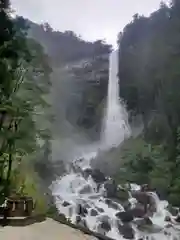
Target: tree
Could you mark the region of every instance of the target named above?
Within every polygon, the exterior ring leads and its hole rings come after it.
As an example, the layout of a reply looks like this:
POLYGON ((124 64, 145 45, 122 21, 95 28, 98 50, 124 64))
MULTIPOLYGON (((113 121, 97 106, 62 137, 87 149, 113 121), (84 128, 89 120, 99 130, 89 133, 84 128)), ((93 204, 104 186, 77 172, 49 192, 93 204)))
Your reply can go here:
POLYGON ((40 115, 43 109, 46 115, 50 113, 45 110, 48 105, 45 96, 50 91, 50 85, 49 76, 51 72, 48 61, 48 57, 44 54, 43 49, 40 45, 33 40, 27 38, 27 26, 26 21, 22 18, 16 18, 14 21, 9 14, 10 10, 9 5, 2 5, 7 6, 6 9, 1 7, 0 18, 3 23, 3 28, 0 29, 0 75, 1 79, 0 86, 0 160, 1 196, 4 197, 0 200, 3 202, 5 197, 11 193, 11 180, 13 171, 19 167, 18 163, 29 154, 31 154, 37 150, 38 144, 38 138, 46 138, 47 134, 49 135, 48 129, 46 127, 40 128, 37 124, 37 120, 35 116, 40 115))
MULTIPOLYGON (((121 83, 120 94, 127 103, 128 109, 132 111, 135 115, 138 114, 142 115, 144 124, 144 137, 147 142, 155 147, 159 145, 164 149, 165 157, 161 150, 159 153, 158 161, 155 160, 156 166, 149 174, 150 181, 153 186, 159 189, 162 187, 162 192, 169 196, 170 201, 176 204, 180 193, 178 176, 179 174, 179 163, 177 160, 179 153, 178 148, 179 144, 178 133, 179 135, 180 110, 179 106, 180 96, 178 92, 180 75, 180 35, 179 31, 180 27, 180 14, 179 16, 180 6, 179 1, 174 0, 169 7, 165 4, 161 4, 159 9, 151 14, 150 17, 140 16, 136 15, 131 22, 123 30, 119 43, 119 75, 121 83), (165 176, 167 176, 169 189, 162 185, 165 176)), ((142 174, 143 162, 139 161, 137 173, 142 174)))

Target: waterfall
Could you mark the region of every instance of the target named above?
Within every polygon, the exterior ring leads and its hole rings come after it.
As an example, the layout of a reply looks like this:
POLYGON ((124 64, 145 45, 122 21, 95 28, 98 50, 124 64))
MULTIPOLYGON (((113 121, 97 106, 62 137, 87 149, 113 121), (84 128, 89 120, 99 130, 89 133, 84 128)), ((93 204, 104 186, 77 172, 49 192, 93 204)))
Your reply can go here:
POLYGON ((73 223, 99 233, 116 240, 134 239, 165 240, 171 240, 180 239, 179 230, 177 227, 178 224, 167 210, 168 202, 160 200, 156 194, 152 192, 147 192, 145 199, 150 195, 156 205, 157 211, 149 220, 153 224, 144 223, 144 217, 147 218, 146 214, 141 218, 137 219, 135 215, 133 217, 135 221, 131 221, 127 224, 125 218, 124 221, 119 217, 121 212, 123 212, 123 217, 127 211, 128 217, 132 209, 145 208, 141 201, 132 197, 131 191, 139 193, 140 193, 141 186, 134 184, 130 184, 131 190, 127 192, 129 196, 124 202, 119 199, 120 195, 116 193, 122 188, 119 189, 114 182, 102 173, 91 168, 90 161, 98 155, 98 150, 107 150, 122 143, 124 139, 130 135, 130 129, 128 123, 128 115, 123 104, 119 98, 119 84, 117 75, 118 69, 118 65, 117 50, 110 55, 109 78, 107 104, 102 135, 100 141, 89 146, 86 146, 77 150, 77 154, 72 161, 69 172, 52 183, 51 188, 58 211, 73 223), (112 188, 116 187, 113 198, 109 197, 107 199, 107 192, 112 188), (170 216, 171 219, 171 223, 165 221, 165 216, 170 216), (124 204, 126 203, 130 203, 125 208, 124 204), (140 230, 138 226, 142 227, 140 230))
POLYGON ((116 50, 111 53, 109 61, 109 75, 108 90, 107 103, 104 121, 102 134, 101 141, 104 148, 116 147, 120 145, 124 140, 125 138, 130 136, 130 128, 128 124, 128 115, 123 103, 122 102, 119 97, 119 89, 118 68, 118 51, 116 50))

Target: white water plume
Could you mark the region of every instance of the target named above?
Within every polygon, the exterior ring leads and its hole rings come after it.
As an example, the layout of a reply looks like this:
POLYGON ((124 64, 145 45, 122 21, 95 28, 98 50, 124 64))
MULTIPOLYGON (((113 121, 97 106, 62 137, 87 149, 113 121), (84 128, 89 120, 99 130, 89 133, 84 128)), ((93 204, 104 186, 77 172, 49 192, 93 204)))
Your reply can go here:
POLYGON ((101 141, 105 148, 116 147, 120 145, 124 140, 126 138, 130 136, 130 128, 128 122, 128 114, 122 102, 119 97, 119 88, 118 67, 118 53, 119 52, 115 51, 111 53, 109 61, 110 61, 109 66, 109 76, 108 89, 107 104, 102 134, 101 141))

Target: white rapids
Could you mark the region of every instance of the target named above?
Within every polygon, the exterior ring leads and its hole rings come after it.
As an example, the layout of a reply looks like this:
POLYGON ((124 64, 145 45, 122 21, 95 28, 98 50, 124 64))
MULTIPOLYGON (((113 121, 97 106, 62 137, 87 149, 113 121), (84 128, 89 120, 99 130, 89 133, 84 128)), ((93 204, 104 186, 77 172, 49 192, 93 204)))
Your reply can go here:
MULTIPOLYGON (((110 238, 117 240, 122 240, 126 239, 122 237, 118 230, 117 223, 119 221, 115 214, 125 210, 121 204, 118 204, 118 211, 106 204, 105 199, 105 192, 102 184, 99 190, 97 185, 90 176, 86 179, 79 173, 74 173, 72 172, 56 180, 52 185, 52 190, 55 200, 56 205, 60 213, 63 213, 72 223, 76 224, 77 210, 79 204, 86 207, 88 213, 81 219, 85 220, 87 227, 91 230, 95 232, 99 232, 98 226, 102 218, 108 218, 111 225, 111 230, 108 232, 103 232, 103 234, 110 238), (92 216, 91 213, 92 209, 99 213, 95 216, 92 216), (67 205, 63 205, 66 201, 67 205)), ((167 201, 160 201, 156 193, 148 192, 153 198, 156 204, 157 208, 157 212, 150 218, 155 226, 156 226, 160 229, 157 233, 140 232, 136 227, 134 223, 130 223, 135 232, 135 238, 132 238, 137 240, 141 239, 158 240, 176 240, 180 239, 180 226, 173 219, 174 219, 168 211, 166 210, 168 203, 167 201), (165 219, 166 216, 170 216, 175 224, 168 228, 165 219)), ((130 188, 134 191, 139 191, 139 186, 133 183, 130 188)), ((132 208, 134 203, 137 201, 129 195, 129 202, 131 202, 132 208)))

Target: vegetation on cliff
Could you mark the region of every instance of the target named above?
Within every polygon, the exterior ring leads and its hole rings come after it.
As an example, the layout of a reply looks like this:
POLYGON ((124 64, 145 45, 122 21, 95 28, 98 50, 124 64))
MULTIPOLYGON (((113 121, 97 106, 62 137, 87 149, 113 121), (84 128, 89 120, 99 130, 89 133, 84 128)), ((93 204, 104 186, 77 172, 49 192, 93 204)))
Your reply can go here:
POLYGON ((0 1, 0 20, 1 24, 0 33, 0 93, 0 180, 0 200, 2 205, 5 198, 13 193, 17 193, 21 195, 32 195, 38 201, 37 208, 40 209, 45 202, 41 195, 41 198, 37 197, 40 193, 40 189, 36 181, 38 177, 33 169, 33 157, 40 147, 39 142, 50 138, 50 129, 44 124, 38 124, 39 119, 50 117, 48 109, 49 105, 44 97, 49 93, 50 87, 50 83, 49 78, 51 71, 48 61, 47 55, 45 54, 41 45, 32 39, 27 39, 27 31, 28 27, 24 19, 20 17, 12 19, 10 14, 11 10, 8 1, 0 1))
POLYGON ((179 149, 180 143, 180 97, 179 93, 180 65, 180 4, 179 0, 173 0, 169 6, 162 3, 158 11, 154 12, 148 17, 140 16, 136 14, 133 18, 132 22, 127 25, 119 36, 119 75, 121 82, 120 95, 127 103, 128 108, 132 115, 140 114, 143 119, 144 130, 142 134, 142 140, 135 149, 133 145, 123 153, 123 157, 126 170, 129 174, 125 174, 129 180, 141 183, 148 183, 153 187, 157 189, 161 196, 166 197, 172 203, 179 206, 180 188, 179 174, 180 168, 180 160, 179 162, 180 153, 179 149))

